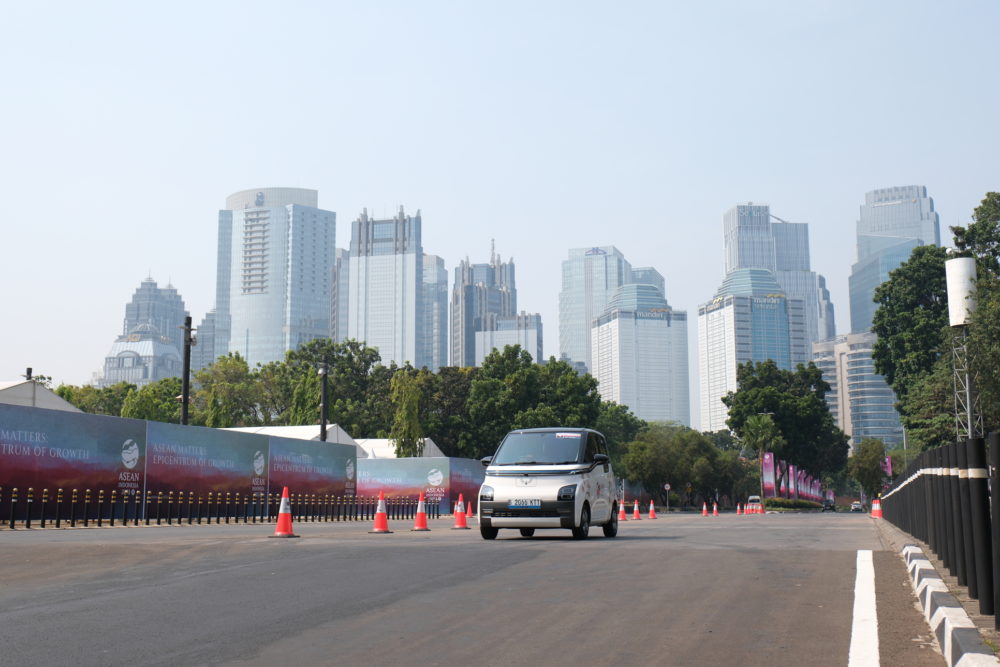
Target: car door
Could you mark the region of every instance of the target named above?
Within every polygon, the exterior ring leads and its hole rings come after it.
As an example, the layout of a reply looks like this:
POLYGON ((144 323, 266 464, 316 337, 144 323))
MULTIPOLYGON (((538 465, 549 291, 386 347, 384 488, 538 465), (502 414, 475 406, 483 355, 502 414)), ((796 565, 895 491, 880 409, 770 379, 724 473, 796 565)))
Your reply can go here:
MULTIPOLYGON (((613 492, 609 464, 605 463, 596 466, 587 474, 588 478, 591 501, 591 510, 592 522, 601 524, 607 521, 610 516, 611 506, 611 499, 613 492)), ((595 433, 588 433, 585 456, 585 460, 588 464, 593 465, 596 453, 606 453, 606 448, 601 437, 595 433)))

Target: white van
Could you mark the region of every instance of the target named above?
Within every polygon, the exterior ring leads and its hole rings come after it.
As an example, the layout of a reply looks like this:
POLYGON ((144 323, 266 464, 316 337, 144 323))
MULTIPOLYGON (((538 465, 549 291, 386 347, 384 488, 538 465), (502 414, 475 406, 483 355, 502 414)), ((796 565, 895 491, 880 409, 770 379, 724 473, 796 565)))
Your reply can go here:
POLYGON ((531 537, 536 529, 553 528, 571 529, 574 539, 586 539, 591 525, 601 525, 606 537, 616 537, 618 529, 618 505, 615 493, 616 485, 604 436, 597 431, 579 428, 538 428, 511 431, 502 441, 494 456, 481 459, 487 468, 484 482, 479 493, 479 520, 482 537, 489 540, 495 539, 500 528, 519 529, 522 536, 531 537))

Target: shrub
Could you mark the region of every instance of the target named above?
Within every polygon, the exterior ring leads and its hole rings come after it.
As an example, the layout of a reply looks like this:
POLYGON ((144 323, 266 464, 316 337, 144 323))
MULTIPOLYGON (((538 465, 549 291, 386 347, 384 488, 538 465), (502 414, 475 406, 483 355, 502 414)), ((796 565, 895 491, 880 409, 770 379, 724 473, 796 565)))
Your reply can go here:
POLYGON ((821 509, 822 505, 816 502, 800 499, 772 498, 768 498, 764 500, 765 508, 782 510, 793 509, 821 509))

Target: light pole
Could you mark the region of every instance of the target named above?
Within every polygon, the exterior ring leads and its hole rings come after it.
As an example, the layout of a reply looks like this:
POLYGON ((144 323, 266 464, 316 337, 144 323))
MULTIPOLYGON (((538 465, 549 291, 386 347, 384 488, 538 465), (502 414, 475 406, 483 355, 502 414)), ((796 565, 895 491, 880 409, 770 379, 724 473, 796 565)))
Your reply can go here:
POLYGON ((322 361, 317 371, 321 378, 320 423, 320 440, 324 442, 327 440, 327 387, 328 365, 322 361))
MULTIPOLYGON (((765 500, 764 485, 764 455, 766 452, 766 444, 762 440, 760 455, 760 472, 761 506, 764 507, 765 500)), ((768 417, 768 422, 773 424, 773 412, 759 412, 756 414, 768 417)))
POLYGON ((183 339, 183 358, 182 381, 181 408, 181 425, 188 425, 188 410, 190 394, 190 377, 191 355, 191 347, 197 343, 193 335, 192 320, 191 316, 186 316, 183 327, 180 327, 184 330, 183 339))

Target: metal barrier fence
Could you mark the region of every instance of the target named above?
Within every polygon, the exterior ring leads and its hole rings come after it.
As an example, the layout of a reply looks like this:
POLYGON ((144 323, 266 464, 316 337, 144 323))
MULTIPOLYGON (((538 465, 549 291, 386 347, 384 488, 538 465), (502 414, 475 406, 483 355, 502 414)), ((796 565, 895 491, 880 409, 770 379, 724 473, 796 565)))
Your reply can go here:
POLYGON ((981 615, 994 615, 996 628, 1000 630, 1000 620, 994 612, 1000 605, 1000 524, 996 519, 1000 504, 1000 457, 1000 433, 990 433, 989 444, 991 467, 987 467, 986 443, 983 438, 974 438, 923 452, 881 497, 884 518, 927 544, 957 580, 959 586, 966 587, 970 598, 978 601, 981 615))
MULTIPOLYGON (((215 493, 199 494, 189 491, 166 492, 102 490, 12 488, 7 490, 0 486, 0 529, 132 525, 180 525, 269 523, 276 521, 281 499, 281 493, 215 493)), ((378 497, 366 497, 292 493, 290 497, 293 520, 299 522, 331 522, 373 520, 378 504, 378 497)), ((397 520, 414 519, 419 500, 407 497, 386 498, 386 508, 389 519, 397 520)), ((440 509, 437 503, 427 503, 426 508, 427 518, 440 518, 440 509)))

